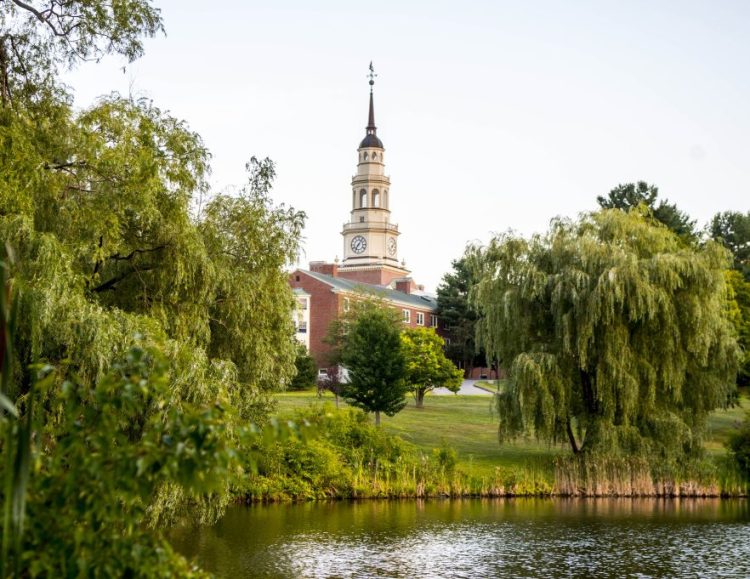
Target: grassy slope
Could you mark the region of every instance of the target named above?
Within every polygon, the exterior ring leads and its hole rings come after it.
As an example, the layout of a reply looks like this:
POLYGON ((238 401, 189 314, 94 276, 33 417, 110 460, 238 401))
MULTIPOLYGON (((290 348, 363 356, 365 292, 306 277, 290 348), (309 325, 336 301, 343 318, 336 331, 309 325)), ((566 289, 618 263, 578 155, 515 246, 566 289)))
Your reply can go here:
MULTIPOLYGON (((443 441, 458 451, 461 467, 467 472, 481 476, 492 473, 496 467, 509 468, 537 463, 539 458, 567 451, 567 447, 551 447, 533 440, 525 440, 499 446, 497 439, 497 418, 493 414, 491 396, 444 396, 428 395, 423 409, 416 409, 412 399, 403 411, 393 417, 382 417, 384 427, 427 452, 440 446, 443 441)), ((725 453, 724 444, 730 432, 750 408, 750 399, 746 395, 741 397, 741 406, 713 413, 708 421, 709 437, 706 447, 711 454, 725 453)), ((321 399, 313 392, 291 392, 278 395, 279 404, 278 411, 280 417, 290 417, 295 409, 321 403, 333 403, 334 397, 328 392, 321 399)))
MULTIPOLYGON (((458 451, 461 467, 470 474, 489 475, 499 466, 504 467, 525 466, 543 456, 549 456, 558 450, 532 440, 517 442, 500 446, 497 439, 497 419, 492 410, 492 396, 435 396, 428 395, 423 410, 415 408, 413 400, 400 413, 393 417, 382 416, 383 427, 429 453, 444 442, 458 451)), ((333 403, 334 397, 328 393, 321 399, 312 391, 279 394, 279 417, 290 417, 295 409, 318 403, 333 403)))

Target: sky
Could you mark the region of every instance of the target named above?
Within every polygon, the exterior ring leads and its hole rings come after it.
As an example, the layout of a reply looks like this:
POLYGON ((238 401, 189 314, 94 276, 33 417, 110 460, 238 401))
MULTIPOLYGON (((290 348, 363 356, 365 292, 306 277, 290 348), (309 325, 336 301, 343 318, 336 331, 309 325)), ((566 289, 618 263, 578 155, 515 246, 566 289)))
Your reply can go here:
POLYGON ((161 9, 167 33, 145 42, 145 56, 130 65, 116 58, 86 64, 64 75, 81 109, 113 91, 150 99, 200 133, 212 154, 212 187, 217 192, 246 182, 245 165, 252 155, 274 159, 278 173, 272 199, 307 212, 302 265, 343 256, 341 230, 351 211, 351 178, 356 171, 356 148, 366 132, 368 99, 367 68, 372 60, 376 69, 375 100, 376 124, 385 148, 386 173, 391 176, 391 220, 400 226, 399 252, 416 281, 433 291, 469 242, 486 243, 493 234, 511 229, 522 235, 545 231, 554 216, 573 217, 596 208, 596 198, 621 183, 643 180, 658 186, 660 193, 703 225, 718 211, 750 209, 750 3, 741 1, 470 1, 369 1, 264 2, 169 0, 154 3, 161 9))

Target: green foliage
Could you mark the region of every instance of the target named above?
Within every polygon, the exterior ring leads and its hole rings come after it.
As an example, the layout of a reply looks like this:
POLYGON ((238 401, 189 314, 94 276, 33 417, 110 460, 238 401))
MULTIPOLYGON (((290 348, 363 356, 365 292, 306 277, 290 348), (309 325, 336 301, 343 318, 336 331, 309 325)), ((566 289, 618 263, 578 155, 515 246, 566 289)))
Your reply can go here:
POLYGON ((456 451, 445 444, 425 454, 401 439, 373 425, 364 412, 353 408, 336 410, 328 406, 315 405, 298 411, 294 421, 309 424, 316 437, 305 440, 291 439, 256 445, 254 450, 259 457, 257 472, 237 483, 237 493, 249 500, 293 500, 305 499, 426 496, 470 494, 470 489, 475 489, 479 495, 480 481, 470 482, 467 476, 457 468, 458 458, 456 451))
POLYGON ((52 93, 59 93, 57 75, 61 66, 71 66, 83 60, 98 60, 109 54, 119 54, 131 62, 143 54, 143 36, 152 36, 163 30, 160 12, 147 0, 120 0, 116 2, 104 2, 100 0, 0 0, 0 79, 0 101, 2 105, 23 106, 24 101, 38 100, 52 93))
POLYGON ((291 381, 289 387, 290 390, 303 390, 311 388, 316 385, 318 377, 318 372, 317 365, 314 360, 309 354, 303 344, 298 344, 295 362, 296 373, 291 381))
POLYGON ((423 407, 425 393, 436 388, 446 388, 453 392, 457 392, 462 384, 463 373, 445 356, 443 340, 432 328, 409 328, 402 331, 401 336, 402 349, 406 367, 405 379, 416 399, 416 407, 423 407))
POLYGON ((184 404, 179 409, 162 407, 170 388, 168 363, 156 352, 134 349, 94 386, 68 380, 58 387, 54 381, 45 381, 44 387, 60 391, 53 397, 56 419, 40 426, 33 440, 33 466, 28 489, 28 527, 23 537, 22 574, 54 576, 100 575, 105 576, 167 576, 189 572, 189 566, 170 548, 160 531, 146 529, 142 524, 151 498, 165 483, 178 484, 187 493, 200 496, 221 490, 237 466, 235 447, 252 433, 231 429, 230 408, 184 404))
POLYGON ((750 212, 743 214, 739 212, 728 211, 714 215, 708 227, 708 231, 712 239, 720 242, 733 254, 733 268, 742 273, 746 281, 750 281, 750 212))
POLYGON ((725 250, 712 241, 699 248, 686 245, 668 229, 654 226, 638 213, 606 210, 583 217, 579 222, 554 221, 548 234, 527 240, 508 234, 497 237, 485 249, 475 249, 473 259, 481 278, 472 299, 481 313, 480 326, 482 342, 487 351, 509 365, 510 377, 507 389, 498 397, 501 439, 528 431, 547 441, 567 440, 575 451, 648 456, 657 461, 699 453, 707 413, 727 405, 732 394, 739 353, 726 309, 725 250))
POLYGON ((726 272, 728 291, 728 316, 734 325, 738 336, 738 343, 743 350, 743 354, 737 378, 738 385, 743 386, 750 385, 750 282, 743 278, 739 271, 732 270, 726 272))
POLYGON ((618 209, 627 211, 644 205, 650 217, 659 222, 684 239, 694 241, 696 237, 695 222, 685 213, 679 210, 675 204, 671 204, 666 200, 660 200, 657 205, 658 188, 643 181, 637 183, 621 184, 609 192, 607 196, 598 196, 597 200, 600 206, 605 209, 618 209))
POLYGON ((408 386, 405 382, 405 362, 401 346, 399 323, 390 310, 374 306, 361 310, 357 316, 347 327, 341 352, 342 361, 348 372, 349 382, 344 389, 343 396, 351 404, 366 411, 375 413, 376 424, 379 424, 381 411, 392 417, 406 405, 405 395, 408 391, 408 386))
POLYGON ((21 393, 26 379, 23 369, 36 358, 65 364, 85 381, 98 380, 107 370, 110 358, 128 350, 136 333, 164 346, 174 366, 173 404, 186 400, 231 400, 244 419, 262 420, 265 406, 263 394, 290 380, 295 353, 290 315, 292 298, 283 268, 296 254, 304 215, 283 207, 273 207, 267 195, 273 173, 272 162, 251 160, 249 184, 235 197, 220 195, 210 200, 197 218, 190 215, 190 203, 204 192, 207 154, 198 137, 181 123, 149 104, 109 96, 79 118, 62 123, 65 138, 51 145, 35 137, 33 146, 15 138, 27 128, 20 116, 0 128, 6 134, 0 154, 15 170, 0 173, 0 233, 16 250, 17 259, 10 275, 21 290, 17 352, 21 363, 16 367, 15 382, 21 393))
POLYGON ((734 458, 736 463, 746 480, 750 480, 750 416, 744 420, 742 424, 730 437, 727 445, 734 458))
POLYGON ((476 281, 472 276, 467 257, 465 256, 452 262, 452 271, 445 274, 437 290, 437 301, 438 307, 437 314, 450 336, 450 345, 446 346, 446 356, 458 366, 466 370, 476 365, 486 365, 484 352, 477 348, 475 337, 477 313, 471 306, 469 302, 469 291, 476 281))
MULTIPOLYGON (((17 422, 3 416, 6 439, 3 446, 6 482, 23 470, 10 471, 32 439, 35 443, 26 534, 17 523, 3 538, 24 536, 24 565, 31 562, 31 548, 43 553, 33 570, 49 575, 181 575, 188 567, 175 558, 161 538, 146 531, 146 523, 161 524, 182 516, 213 521, 230 499, 229 483, 238 470, 232 454, 241 446, 247 424, 265 422, 272 402, 267 393, 284 385, 293 377, 292 296, 284 269, 297 255, 304 214, 272 203, 269 194, 275 171, 271 160, 250 159, 248 184, 233 195, 208 196, 209 154, 198 135, 183 122, 149 102, 110 95, 80 113, 72 109, 67 87, 57 84, 57 70, 81 60, 117 53, 131 60, 142 53, 142 38, 161 31, 160 13, 145 0, 128 0, 107 4, 99 0, 35 1, 0 0, 0 236, 16 256, 7 262, 8 291, 17 310, 15 334, 3 344, 4 408, 18 411, 17 422), (165 360, 149 363, 131 358, 134 344, 150 352, 162 351, 165 360), (38 362, 55 367, 38 388, 38 362), (31 438, 32 419, 40 425, 31 438), (130 355, 127 365, 112 363, 130 355)), ((24 512, 10 492, 4 487, 5 512, 24 512)))

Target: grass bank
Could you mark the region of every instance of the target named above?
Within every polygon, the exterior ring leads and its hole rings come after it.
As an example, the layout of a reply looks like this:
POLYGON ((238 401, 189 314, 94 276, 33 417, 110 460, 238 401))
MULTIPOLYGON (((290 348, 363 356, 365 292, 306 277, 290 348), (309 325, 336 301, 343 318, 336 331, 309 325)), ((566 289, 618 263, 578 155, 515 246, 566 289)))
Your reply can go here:
POLYGON ((395 417, 383 417, 383 429, 377 431, 366 417, 355 418, 356 414, 341 401, 339 411, 334 406, 334 397, 328 392, 320 399, 314 391, 279 394, 277 416, 283 419, 312 419, 322 433, 313 443, 280 447, 243 492, 243 496, 251 500, 270 500, 363 497, 556 495, 579 496, 708 496, 745 494, 746 485, 726 457, 725 441, 750 408, 747 396, 740 397, 740 406, 712 414, 708 422, 707 460, 680 473, 653 473, 644 461, 602 458, 584 463, 573 458, 565 445, 553 446, 529 438, 500 446, 497 440, 497 422, 491 396, 427 396, 424 409, 415 408, 413 401, 395 417))

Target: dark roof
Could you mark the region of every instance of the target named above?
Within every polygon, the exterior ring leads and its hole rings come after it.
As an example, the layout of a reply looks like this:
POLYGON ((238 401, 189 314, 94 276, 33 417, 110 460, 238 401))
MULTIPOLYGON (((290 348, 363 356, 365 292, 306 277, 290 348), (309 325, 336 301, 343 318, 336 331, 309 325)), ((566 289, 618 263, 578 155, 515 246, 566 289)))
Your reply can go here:
POLYGON ((384 149, 382 141, 378 138, 376 134, 372 133, 373 134, 367 134, 365 138, 360 142, 359 148, 374 147, 384 149))
POLYGON ((302 272, 340 291, 368 293, 386 300, 429 310, 436 310, 437 306, 437 299, 433 296, 418 294, 409 294, 380 285, 370 284, 355 281, 306 270, 299 270, 302 272))

